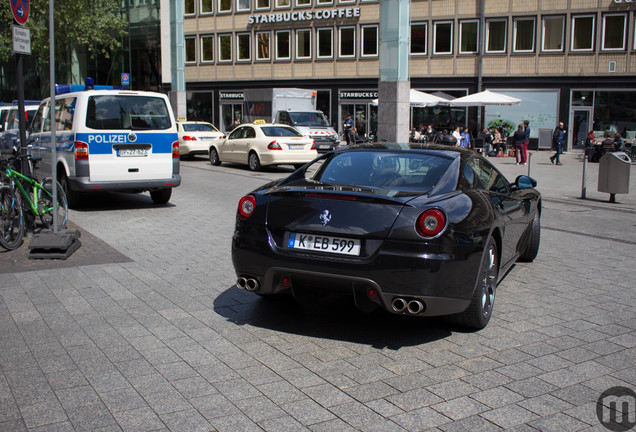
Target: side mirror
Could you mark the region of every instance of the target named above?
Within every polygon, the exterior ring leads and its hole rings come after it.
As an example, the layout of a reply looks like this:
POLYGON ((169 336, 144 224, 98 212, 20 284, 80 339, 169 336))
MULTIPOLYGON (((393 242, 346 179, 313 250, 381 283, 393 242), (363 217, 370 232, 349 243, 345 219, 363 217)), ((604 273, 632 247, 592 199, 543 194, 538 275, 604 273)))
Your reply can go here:
POLYGON ((525 189, 529 189, 533 188, 537 186, 537 181, 529 176, 521 175, 516 178, 515 183, 515 184, 519 190, 525 189))

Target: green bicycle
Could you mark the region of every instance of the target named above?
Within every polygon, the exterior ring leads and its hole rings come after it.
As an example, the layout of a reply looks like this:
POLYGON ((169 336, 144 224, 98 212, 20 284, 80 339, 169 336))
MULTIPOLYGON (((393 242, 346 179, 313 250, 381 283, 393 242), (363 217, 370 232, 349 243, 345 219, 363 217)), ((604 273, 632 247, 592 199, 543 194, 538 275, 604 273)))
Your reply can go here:
MULTIPOLYGON (((25 228, 24 212, 28 211, 35 217, 39 217, 42 223, 49 229, 53 229, 54 220, 53 189, 53 182, 52 178, 46 178, 40 183, 35 176, 35 159, 30 155, 12 157, 8 159, 0 160, 0 168, 4 174, 2 184, 0 188, 0 245, 9 250, 13 250, 20 246, 25 228), (24 159, 32 166, 33 176, 24 175, 13 169, 11 165, 24 159)), ((63 188, 57 181, 57 210, 56 216, 57 222, 57 230, 63 230, 66 226, 68 215, 68 207, 66 197, 63 188)))

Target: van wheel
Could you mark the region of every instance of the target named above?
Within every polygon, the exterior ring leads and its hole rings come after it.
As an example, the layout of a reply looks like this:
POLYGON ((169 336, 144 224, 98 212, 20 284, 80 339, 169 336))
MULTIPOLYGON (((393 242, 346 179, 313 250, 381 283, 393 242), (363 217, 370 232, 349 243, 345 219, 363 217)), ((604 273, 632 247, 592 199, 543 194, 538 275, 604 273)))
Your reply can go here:
POLYGON ((163 204, 167 203, 170 199, 172 191, 172 188, 165 188, 167 189, 163 189, 152 191, 150 191, 150 195, 152 199, 155 204, 163 204))
POLYGON ((255 152, 251 152, 248 157, 248 165, 250 170, 253 171, 260 171, 261 169, 261 164, 257 154, 255 152))
POLYGON ((71 189, 68 177, 64 174, 59 181, 66 196, 68 207, 73 209, 77 207, 79 204, 81 196, 81 192, 74 191, 71 189))
POLYGON ((210 147, 209 152, 209 158, 210 162, 213 166, 217 166, 221 164, 220 157, 219 159, 218 153, 215 147, 210 147))

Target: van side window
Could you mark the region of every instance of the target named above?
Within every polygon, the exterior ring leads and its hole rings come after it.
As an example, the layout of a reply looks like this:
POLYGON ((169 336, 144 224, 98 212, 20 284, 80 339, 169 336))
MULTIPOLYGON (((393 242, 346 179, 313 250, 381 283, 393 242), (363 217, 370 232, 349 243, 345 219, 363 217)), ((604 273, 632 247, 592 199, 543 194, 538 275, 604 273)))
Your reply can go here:
MULTIPOLYGON (((48 104, 42 104, 38 109, 38 110, 31 126, 31 132, 40 132, 42 129, 43 124, 44 114, 47 110, 46 107, 47 109, 48 104)), ((49 117, 49 122, 47 123, 49 127, 49 131, 50 129, 50 119, 49 117)))
POLYGON ((55 113, 56 127, 56 131, 72 130, 73 119, 75 108, 76 98, 68 98, 60 99, 56 100, 55 113))

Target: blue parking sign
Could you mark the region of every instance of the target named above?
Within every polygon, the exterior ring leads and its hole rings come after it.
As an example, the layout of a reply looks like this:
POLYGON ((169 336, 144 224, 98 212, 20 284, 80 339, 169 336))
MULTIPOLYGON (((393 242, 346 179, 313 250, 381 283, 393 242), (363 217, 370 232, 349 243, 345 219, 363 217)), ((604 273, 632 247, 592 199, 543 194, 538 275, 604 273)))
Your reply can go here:
POLYGON ((129 73, 122 73, 121 76, 121 85, 124 86, 128 86, 129 84, 130 78, 129 73))

